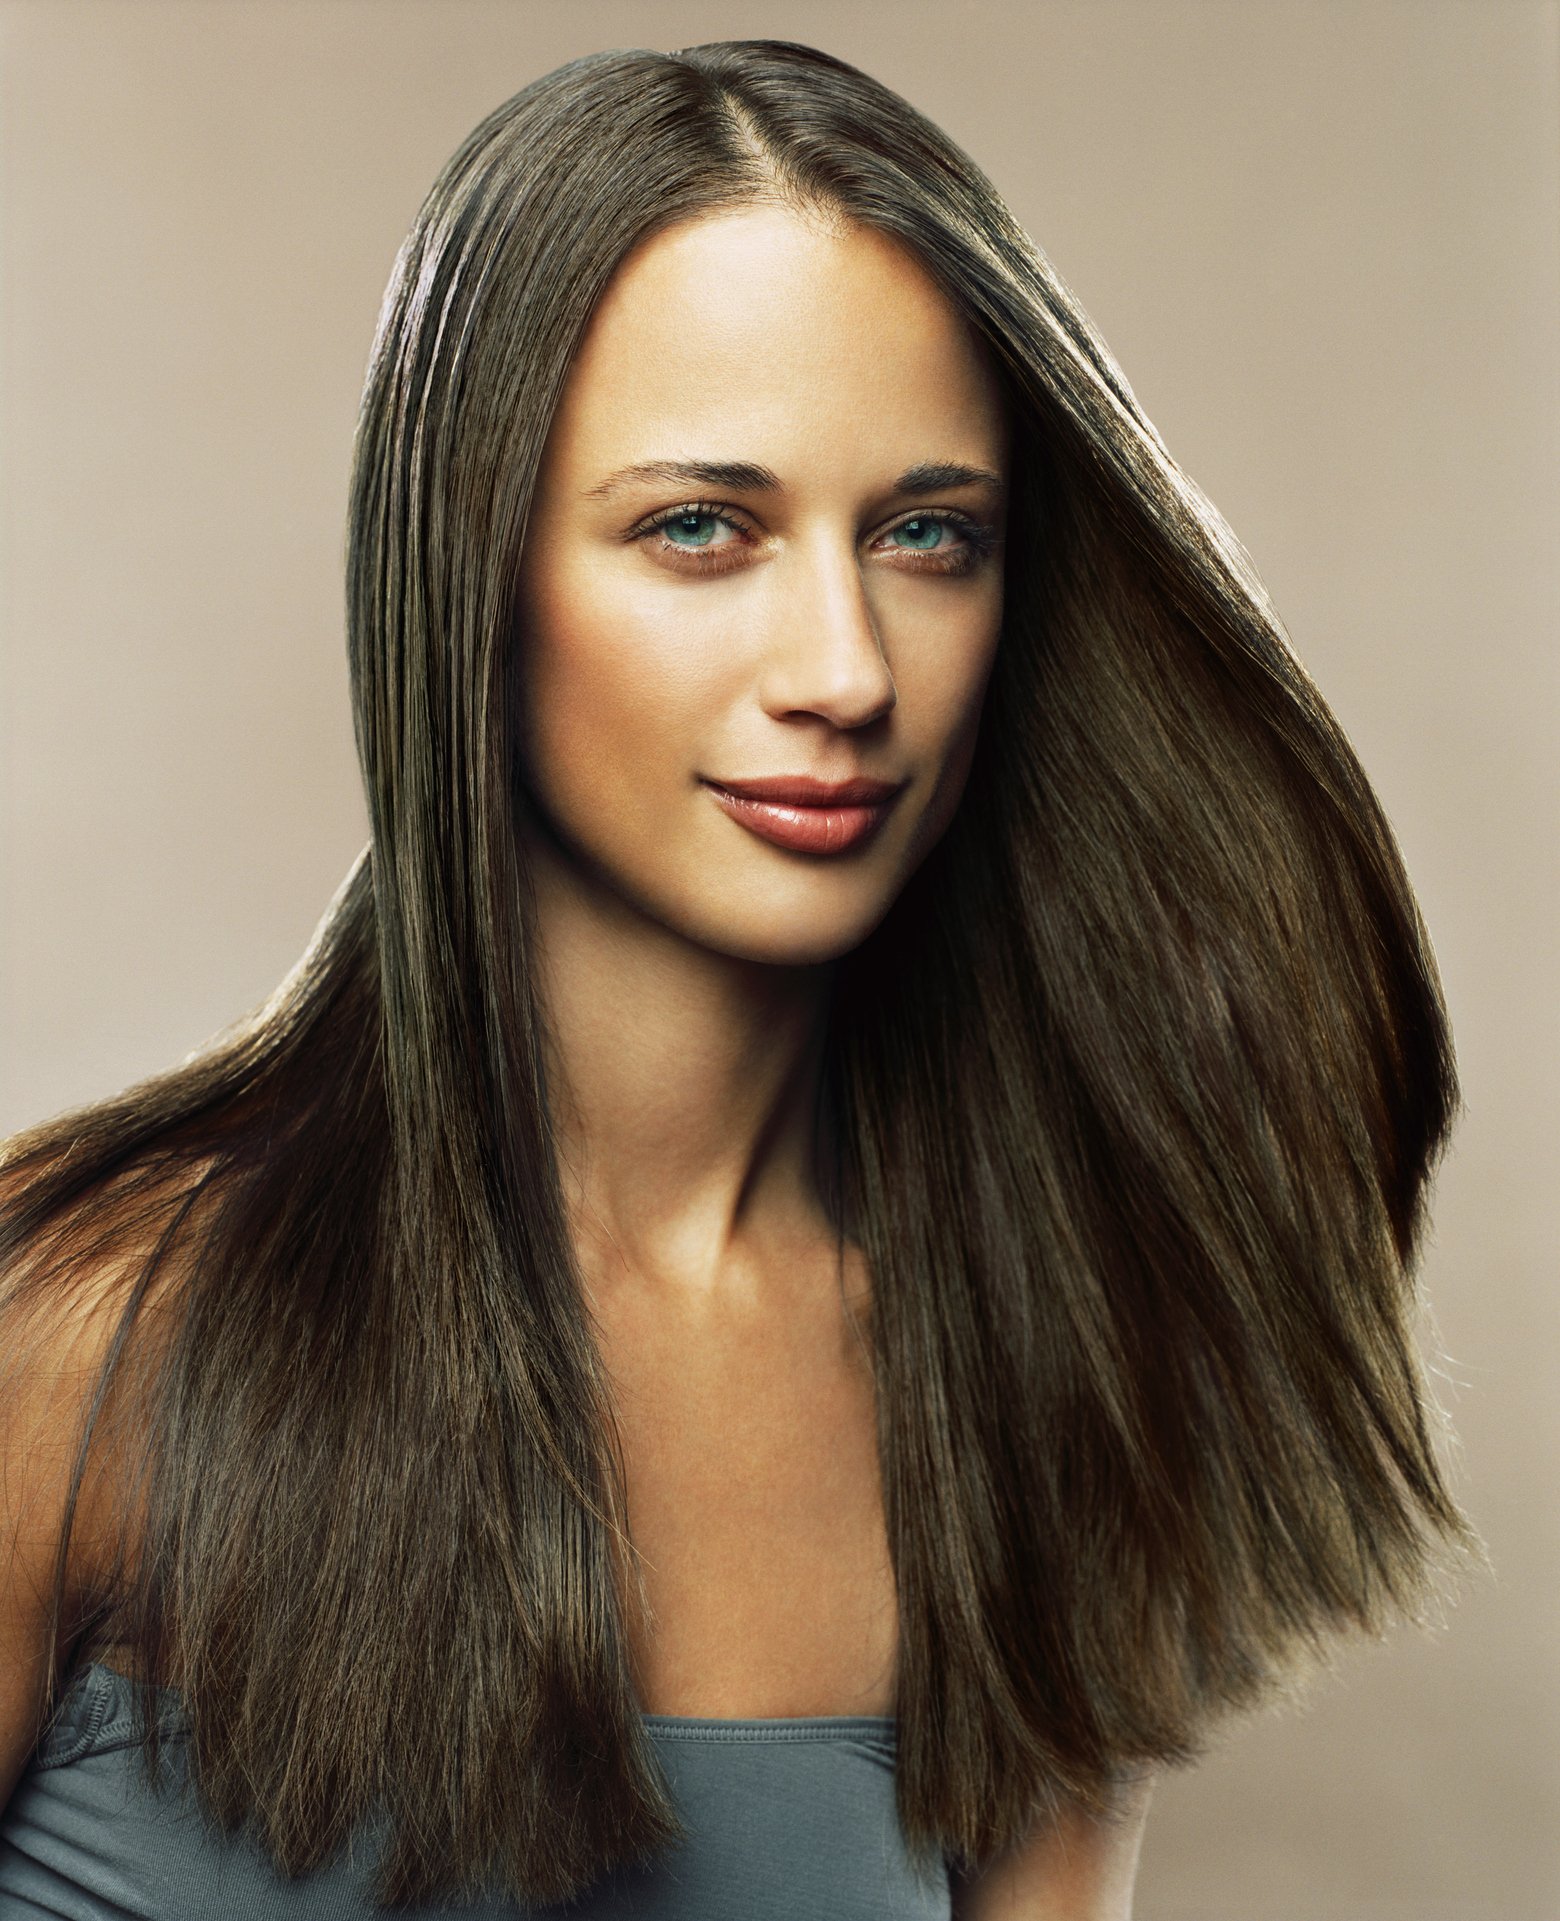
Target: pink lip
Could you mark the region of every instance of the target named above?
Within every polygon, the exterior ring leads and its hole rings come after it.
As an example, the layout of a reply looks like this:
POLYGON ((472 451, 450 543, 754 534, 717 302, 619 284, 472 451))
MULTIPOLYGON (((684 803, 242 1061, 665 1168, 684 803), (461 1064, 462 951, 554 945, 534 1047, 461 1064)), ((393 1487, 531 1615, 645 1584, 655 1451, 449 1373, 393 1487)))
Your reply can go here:
POLYGON ((881 827, 904 784, 863 778, 832 784, 807 777, 776 776, 744 781, 731 785, 705 781, 717 802, 734 819, 760 837, 795 851, 830 854, 858 845, 881 827))

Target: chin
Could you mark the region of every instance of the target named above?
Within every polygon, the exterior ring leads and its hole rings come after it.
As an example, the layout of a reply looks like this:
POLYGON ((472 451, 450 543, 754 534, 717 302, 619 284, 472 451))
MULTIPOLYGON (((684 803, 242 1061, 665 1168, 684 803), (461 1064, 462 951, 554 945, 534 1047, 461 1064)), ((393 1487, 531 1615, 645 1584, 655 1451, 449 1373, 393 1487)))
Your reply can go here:
POLYGON ((848 916, 820 913, 815 919, 791 911, 745 917, 740 921, 730 921, 706 943, 736 958, 773 966, 801 967, 826 965, 857 949, 882 918, 889 904, 887 899, 871 913, 848 916))

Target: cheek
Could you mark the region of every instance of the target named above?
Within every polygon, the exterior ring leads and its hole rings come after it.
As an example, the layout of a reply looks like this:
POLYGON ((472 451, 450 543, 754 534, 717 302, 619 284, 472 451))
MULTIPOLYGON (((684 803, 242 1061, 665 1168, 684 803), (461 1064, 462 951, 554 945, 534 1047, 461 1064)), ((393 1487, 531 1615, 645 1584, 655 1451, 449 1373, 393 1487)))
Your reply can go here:
POLYGON ((943 832, 956 811, 974 758, 985 696, 1000 639, 1001 596, 995 596, 978 609, 970 609, 970 618, 926 636, 898 677, 901 708, 914 731, 917 754, 935 774, 915 836, 917 855, 924 853, 943 832))
POLYGON ((915 618, 906 618, 897 633, 895 678, 906 723, 914 730, 919 748, 935 759, 944 749, 951 758, 976 727, 1000 638, 1002 599, 999 583, 986 592, 972 593, 956 607, 916 607, 915 618))
POLYGON ((519 680, 526 781, 561 824, 580 814, 610 812, 619 820, 632 816, 634 799, 688 784, 696 770, 695 753, 712 696, 707 653, 671 608, 623 594, 611 595, 587 578, 559 582, 533 599, 520 637, 519 680))

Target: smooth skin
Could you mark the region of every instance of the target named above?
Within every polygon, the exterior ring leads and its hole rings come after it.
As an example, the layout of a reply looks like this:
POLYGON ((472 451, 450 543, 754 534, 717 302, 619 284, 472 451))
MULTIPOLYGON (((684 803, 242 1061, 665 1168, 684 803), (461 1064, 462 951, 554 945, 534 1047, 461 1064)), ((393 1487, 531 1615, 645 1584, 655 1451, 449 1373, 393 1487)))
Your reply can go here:
MULTIPOLYGON (((869 934, 952 819, 968 774, 1000 630, 1009 446, 1001 396, 978 344, 913 255, 878 233, 767 203, 720 211, 656 234, 624 262, 591 322, 546 449, 525 559, 520 661, 533 870, 569 1204, 606 1355, 623 1406, 631 1517, 658 1620, 642 1669, 650 1710, 729 1717, 892 1711, 893 1589, 882 1527, 869 1370, 842 1334, 829 1229, 808 1172, 818 1033, 834 964, 869 934), (774 847, 729 818, 700 782, 784 773, 908 781, 880 834, 840 856, 809 856, 774 847), (678 462, 724 463, 734 471, 697 481, 648 470, 678 462)), ((1070 1813, 955 1894, 958 1921, 1126 1921, 1147 1803, 1146 1779, 1109 1825, 1070 1813)), ((853 1249, 848 1287, 867 1293, 871 1277, 853 1249)))

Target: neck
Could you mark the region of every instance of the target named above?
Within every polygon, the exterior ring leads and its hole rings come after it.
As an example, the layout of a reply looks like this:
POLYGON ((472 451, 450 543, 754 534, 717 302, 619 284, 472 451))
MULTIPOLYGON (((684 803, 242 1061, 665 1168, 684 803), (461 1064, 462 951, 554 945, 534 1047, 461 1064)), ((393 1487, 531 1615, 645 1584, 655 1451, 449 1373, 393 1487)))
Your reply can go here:
POLYGON ((693 1297, 747 1285, 787 1247, 816 1247, 829 1228, 816 1181, 814 1124, 831 966, 780 967, 722 954, 686 938, 579 870, 554 843, 538 841, 531 851, 537 913, 539 989, 547 1035, 549 1099, 570 1222, 587 1271, 606 1278, 634 1277, 693 1297))

